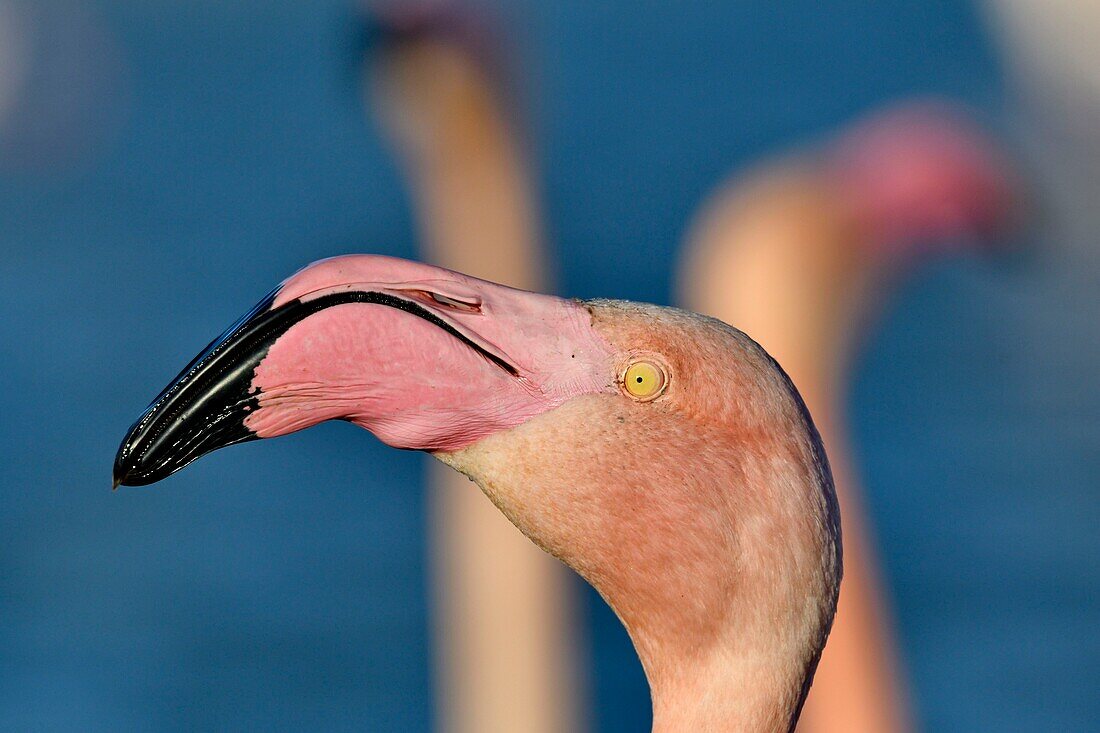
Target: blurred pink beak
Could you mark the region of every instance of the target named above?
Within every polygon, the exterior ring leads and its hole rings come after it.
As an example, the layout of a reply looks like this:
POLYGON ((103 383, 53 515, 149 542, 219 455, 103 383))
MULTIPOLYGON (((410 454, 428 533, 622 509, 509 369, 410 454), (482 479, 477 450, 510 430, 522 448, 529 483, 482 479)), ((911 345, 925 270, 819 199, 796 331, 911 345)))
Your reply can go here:
POLYGON ((584 303, 516 290, 423 264, 379 256, 359 255, 320 261, 294 275, 200 353, 156 399, 132 427, 119 449, 114 466, 114 484, 143 485, 159 481, 212 450, 241 442, 284 435, 330 419, 346 419, 366 428, 391 446, 433 451, 457 450, 495 432, 513 427, 578 395, 612 390, 616 372, 610 348, 593 329, 584 303))

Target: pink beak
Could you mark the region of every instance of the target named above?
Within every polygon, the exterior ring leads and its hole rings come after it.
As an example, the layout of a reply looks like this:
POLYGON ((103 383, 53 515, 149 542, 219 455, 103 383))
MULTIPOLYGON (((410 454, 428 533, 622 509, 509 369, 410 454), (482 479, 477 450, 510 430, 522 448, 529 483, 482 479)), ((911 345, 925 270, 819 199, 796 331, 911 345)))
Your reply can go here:
POLYGON ((245 441, 284 435, 330 419, 346 419, 366 428, 393 447, 434 451, 459 449, 495 432, 513 427, 574 397, 614 389, 616 367, 610 348, 592 328, 590 315, 584 303, 520 291, 423 264, 379 256, 359 255, 322 260, 295 274, 199 354, 157 398, 133 426, 115 456, 114 484, 143 485, 160 480, 214 449, 245 441))

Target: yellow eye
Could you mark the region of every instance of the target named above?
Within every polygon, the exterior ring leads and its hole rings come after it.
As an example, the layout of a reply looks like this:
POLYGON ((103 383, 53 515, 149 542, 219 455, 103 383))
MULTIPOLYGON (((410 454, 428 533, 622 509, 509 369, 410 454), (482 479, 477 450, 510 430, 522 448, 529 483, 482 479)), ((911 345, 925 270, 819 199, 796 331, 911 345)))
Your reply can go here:
POLYGON ((654 399, 662 394, 667 384, 667 379, 665 371, 662 367, 652 361, 640 360, 629 365, 623 374, 623 389, 632 397, 638 400, 645 401, 654 399))

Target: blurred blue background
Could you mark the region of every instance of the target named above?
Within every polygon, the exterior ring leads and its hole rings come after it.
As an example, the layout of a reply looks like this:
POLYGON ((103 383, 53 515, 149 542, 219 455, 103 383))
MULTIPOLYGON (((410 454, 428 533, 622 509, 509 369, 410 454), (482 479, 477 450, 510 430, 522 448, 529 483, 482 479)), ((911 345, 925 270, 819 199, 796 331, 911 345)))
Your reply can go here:
MULTIPOLYGON (((0 476, 0 728, 7 730, 253 729, 426 731, 431 721, 422 455, 388 450, 366 433, 343 423, 216 453, 156 487, 110 492, 109 472, 118 441, 143 407, 198 349, 281 279, 310 260, 347 251, 416 257, 404 185, 366 116, 359 81, 360 36, 353 3, 338 0, 254 3, 121 0, 0 5, 23 28, 29 66, 12 117, 36 121, 7 131, 0 147, 0 401, 3 453, 0 476)), ((1100 719, 1098 477, 1100 473, 1100 358, 1095 291, 1064 291, 973 255, 929 266, 904 290, 861 364, 853 407, 864 473, 919 716, 927 730, 1094 730, 1100 719)), ((524 2, 508 6, 505 27, 519 49, 560 293, 669 302, 674 253, 698 201, 730 171, 899 96, 932 92, 968 102, 995 120, 1003 105, 999 72, 974 6, 953 0, 696 3, 524 2)), ((592 592, 584 597, 597 730, 643 731, 650 715, 644 679, 617 621, 592 592)))

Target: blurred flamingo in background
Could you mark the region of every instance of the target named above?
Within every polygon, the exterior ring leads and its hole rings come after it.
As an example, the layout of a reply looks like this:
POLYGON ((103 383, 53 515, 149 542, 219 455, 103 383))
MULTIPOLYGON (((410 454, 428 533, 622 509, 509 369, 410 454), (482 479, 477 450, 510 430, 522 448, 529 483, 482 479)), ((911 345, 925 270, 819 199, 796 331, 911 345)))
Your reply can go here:
POLYGON ((124 46, 99 8, 90 3, 24 3, 0 0, 0 170, 58 174, 91 168, 116 143, 131 111, 132 81, 124 46))
MULTIPOLYGON (((524 289, 545 289, 548 279, 532 172, 506 86, 506 51, 491 19, 450 3, 374 4, 367 18, 366 91, 369 109, 394 152, 409 187, 423 257, 430 262, 524 289)), ((585 730, 573 609, 573 587, 560 565, 539 551, 451 471, 431 465, 429 495, 436 699, 439 728, 453 732, 524 731, 531 733, 585 730)))
POLYGON ((806 707, 803 726, 807 731, 908 731, 912 726, 886 605, 880 586, 872 532, 859 497, 844 414, 850 371, 863 335, 872 324, 884 291, 923 254, 974 245, 1003 230, 1014 220, 1015 179, 1007 162, 963 111, 940 102, 916 102, 874 114, 815 151, 793 155, 747 176, 739 175, 705 207, 691 230, 680 282, 682 298, 689 307, 742 326, 783 363, 813 411, 832 461, 845 524, 846 576, 832 639, 806 707))

